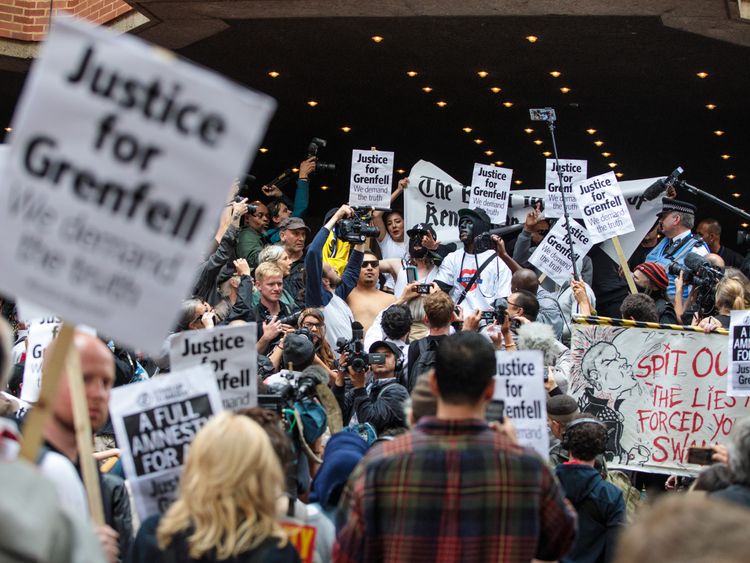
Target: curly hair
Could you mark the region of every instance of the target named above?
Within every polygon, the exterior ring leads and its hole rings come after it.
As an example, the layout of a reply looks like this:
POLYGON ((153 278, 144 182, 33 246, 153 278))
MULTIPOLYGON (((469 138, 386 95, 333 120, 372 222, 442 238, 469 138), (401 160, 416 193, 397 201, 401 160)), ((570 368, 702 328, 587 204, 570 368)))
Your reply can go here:
POLYGON ((412 322, 412 317, 410 309, 405 305, 398 305, 394 304, 389 307, 382 313, 381 322, 381 327, 386 337, 394 340, 403 338, 409 333, 412 322))
POLYGON ((606 427, 602 423, 590 422, 582 422, 574 425, 575 420, 570 423, 565 432, 564 436, 564 440, 567 444, 567 448, 571 456, 582 461, 593 461, 597 456, 605 451, 608 436, 606 427))

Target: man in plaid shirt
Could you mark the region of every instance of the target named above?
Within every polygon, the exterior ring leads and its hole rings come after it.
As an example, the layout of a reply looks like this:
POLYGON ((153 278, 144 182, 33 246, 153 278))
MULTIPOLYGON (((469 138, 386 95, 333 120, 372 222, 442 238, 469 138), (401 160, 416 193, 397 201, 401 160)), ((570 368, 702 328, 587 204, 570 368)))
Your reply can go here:
POLYGON ((565 500, 557 482, 543 460, 534 452, 518 445, 510 436, 507 422, 502 431, 492 430, 484 420, 485 405, 492 398, 496 368, 495 352, 489 341, 477 333, 461 333, 444 339, 438 348, 432 386, 438 402, 437 417, 422 417, 414 431, 373 448, 354 471, 342 495, 339 506, 337 542, 334 551, 334 561, 413 561, 463 562, 478 561, 529 562, 532 558, 556 560, 565 554, 573 544, 576 527, 576 512, 565 500))

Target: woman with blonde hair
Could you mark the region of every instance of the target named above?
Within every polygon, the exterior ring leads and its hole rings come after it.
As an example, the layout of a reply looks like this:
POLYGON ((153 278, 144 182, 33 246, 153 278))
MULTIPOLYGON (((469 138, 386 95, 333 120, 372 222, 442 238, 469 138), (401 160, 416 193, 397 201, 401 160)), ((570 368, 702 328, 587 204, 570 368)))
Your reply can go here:
POLYGON ((715 302, 716 314, 705 318, 700 321, 699 326, 708 332, 721 327, 728 328, 730 324, 731 311, 745 309, 745 291, 743 285, 735 279, 725 277, 720 280, 716 286, 715 293, 715 302))
POLYGON ((230 561, 234 563, 257 562, 298 562, 299 558, 276 518, 276 502, 284 489, 284 475, 266 432, 254 421, 244 416, 223 412, 214 417, 199 431, 191 445, 180 481, 178 498, 161 518, 157 515, 149 518, 141 526, 129 557, 130 562, 199 562, 230 561))

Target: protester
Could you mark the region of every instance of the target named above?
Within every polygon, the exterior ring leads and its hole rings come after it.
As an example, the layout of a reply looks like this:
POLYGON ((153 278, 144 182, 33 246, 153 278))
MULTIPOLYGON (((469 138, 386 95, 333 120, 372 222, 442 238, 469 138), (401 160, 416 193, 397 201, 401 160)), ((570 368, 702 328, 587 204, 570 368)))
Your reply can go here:
MULTIPOLYGON (((407 368, 406 353, 409 343, 409 336, 413 320, 409 307, 403 303, 403 297, 398 301, 391 305, 377 315, 371 327, 367 330, 364 340, 364 347, 369 348, 374 342, 382 340, 391 342, 397 345, 404 360, 403 373, 407 368)), ((416 296, 411 291, 405 295, 416 296)))
POLYGON ((289 542, 276 517, 276 503, 284 488, 283 472, 268 436, 257 423, 245 416, 224 412, 211 419, 197 434, 191 445, 179 484, 179 497, 162 516, 153 516, 142 523, 129 560, 135 563, 154 563, 174 561, 221 561, 233 558, 238 561, 299 561, 299 556, 289 542))
MULTIPOLYGON (((292 261, 283 247, 278 245, 270 245, 263 248, 258 256, 258 264, 269 263, 276 265, 282 273, 283 278, 282 280, 283 286, 280 300, 284 304, 291 310, 295 310, 299 308, 292 294, 287 291, 285 280, 290 275, 292 261)), ((256 304, 260 294, 254 294, 254 304, 256 304)))
POLYGON ((253 201, 250 205, 250 210, 244 216, 244 227, 239 231, 236 252, 237 257, 245 259, 253 270, 258 264, 257 257, 263 246, 269 242, 264 234, 269 224, 269 215, 267 206, 259 201, 253 201))
POLYGON ((565 502, 554 477, 538 455, 517 445, 511 438, 509 421, 498 431, 492 430, 484 420, 485 405, 493 395, 496 364, 494 349, 483 336, 473 333, 463 333, 446 338, 439 346, 432 386, 438 400, 437 417, 423 417, 413 431, 382 444, 368 453, 352 475, 341 498, 334 561, 394 561, 441 560, 527 562, 535 557, 546 560, 557 560, 569 550, 575 536, 575 515, 565 502))
POLYGON ((450 296, 443 292, 436 292, 424 298, 424 322, 429 328, 429 335, 425 338, 420 339, 415 342, 410 343, 407 355, 409 368, 407 381, 406 385, 409 391, 413 390, 417 382, 425 374, 434 368, 437 348, 442 339, 450 333, 450 324, 454 316, 454 304, 450 296))
POLYGON ((549 325, 553 328, 556 338, 561 339, 563 332, 563 326, 564 322, 561 309, 557 299, 539 284, 537 276, 533 270, 522 268, 512 273, 511 281, 511 291, 516 292, 520 290, 525 290, 535 295, 539 306, 539 310, 534 319, 538 322, 549 325))
POLYGON ((707 246, 710 252, 719 255, 725 263, 725 267, 739 267, 742 263, 744 257, 737 252, 721 244, 721 234, 722 230, 720 222, 713 218, 707 218, 700 221, 696 228, 696 233, 703 241, 707 246))
POLYGON ((732 429, 729 459, 729 465, 732 475, 732 484, 712 495, 713 498, 734 503, 750 509, 750 416, 737 421, 732 429))
MULTIPOLYGON (((377 239, 383 259, 395 258, 400 259, 405 257, 407 253, 407 247, 404 238, 404 224, 403 215, 398 211, 392 211, 386 212, 375 210, 373 213, 373 225, 377 227, 379 232, 377 239)), ((397 188, 391 193, 391 205, 398 197, 408 184, 408 178, 404 178, 398 181, 397 188)))
POLYGON ((549 454, 551 466, 556 466, 570 460, 569 451, 562 445, 562 439, 568 424, 576 418, 580 413, 577 402, 574 398, 568 395, 563 394, 559 395, 551 396, 547 399, 547 405, 548 425, 550 433, 550 450, 549 454))
POLYGON ((438 271, 435 259, 441 260, 443 257, 433 255, 425 244, 431 237, 434 242, 434 229, 421 222, 407 231, 408 241, 408 256, 406 260, 402 258, 394 258, 381 260, 379 264, 380 271, 395 277, 394 296, 400 297, 409 282, 407 278, 407 268, 411 267, 415 269, 416 279, 421 284, 428 285, 432 283, 438 271))
POLYGON ((669 283, 669 279, 667 273, 661 264, 654 262, 645 262, 636 266, 632 273, 634 282, 640 292, 645 294, 652 298, 656 308, 657 322, 664 324, 680 324, 674 306, 667 296, 666 291, 669 283))
POLYGON ((562 446, 569 451, 570 460, 557 466, 555 472, 565 492, 566 497, 576 509, 578 516, 578 533, 573 547, 569 553, 560 559, 564 562, 591 563, 612 561, 618 536, 625 523, 625 505, 622 492, 614 485, 605 481, 594 465, 595 458, 604 453, 607 440, 607 428, 599 420, 588 418, 578 418, 568 424, 562 438, 562 446))
POLYGON ((378 313, 396 301, 394 296, 377 288, 379 272, 379 261, 374 254, 367 252, 364 255, 357 285, 348 295, 347 301, 355 320, 361 323, 366 332, 373 323, 378 313))
POLYGON ((659 322, 659 318, 656 304, 650 296, 638 293, 626 297, 621 306, 621 318, 629 320, 657 323, 659 322))
POLYGON ((294 202, 291 207, 290 202, 277 186, 264 186, 263 191, 265 195, 276 198, 268 206, 270 222, 266 234, 270 243, 275 244, 281 240, 280 233, 282 224, 291 217, 300 218, 305 215, 309 202, 309 175, 315 171, 315 163, 316 157, 309 157, 300 163, 297 178, 294 202))

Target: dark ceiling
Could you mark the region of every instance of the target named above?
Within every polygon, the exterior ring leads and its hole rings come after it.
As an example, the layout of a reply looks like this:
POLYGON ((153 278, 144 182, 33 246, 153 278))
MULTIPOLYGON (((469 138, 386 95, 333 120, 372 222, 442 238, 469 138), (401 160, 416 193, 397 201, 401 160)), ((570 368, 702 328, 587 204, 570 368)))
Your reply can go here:
MULTIPOLYGON (((686 168, 685 180, 744 208, 748 203, 743 187, 750 176, 748 145, 750 74, 746 69, 750 49, 663 26, 658 17, 549 17, 448 17, 227 20, 231 28, 179 50, 182 55, 276 98, 279 106, 264 143, 269 152, 257 155, 252 171, 263 182, 300 161, 312 136, 328 139, 320 159, 338 164, 338 175, 314 178, 311 215, 317 216, 347 198, 351 149, 373 147, 396 152, 396 167, 408 170, 419 158, 431 161, 464 183, 469 180, 474 162, 502 161, 522 183, 519 189, 543 187, 545 150, 552 150, 548 130, 528 118, 529 107, 554 106, 558 115, 558 147, 562 158, 588 159, 589 177, 610 170, 608 162, 616 162, 624 180, 669 174, 677 164, 686 168), (277 79, 267 76, 272 69, 281 73, 277 79), (700 70, 709 73, 705 80, 695 76, 700 70), (528 35, 539 36, 534 44, 524 39, 528 35), (371 41, 373 34, 384 37, 381 43, 371 41), (558 79, 549 75, 554 69, 562 73, 558 79), (313 109, 306 104, 311 99, 319 103, 313 109), (490 74, 484 79, 476 74, 483 70, 490 74), (419 73, 415 78, 406 75, 411 69, 419 73), (448 103, 442 109, 435 104, 442 100, 448 103)), ((0 79, 0 117, 7 120, 20 87, 20 76, 5 72, 0 79)), ((720 215, 726 230, 733 230, 740 221, 710 205, 702 205, 701 214, 720 215)))

